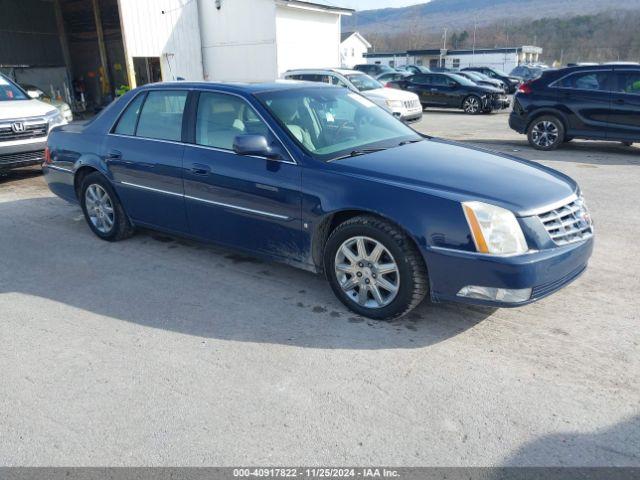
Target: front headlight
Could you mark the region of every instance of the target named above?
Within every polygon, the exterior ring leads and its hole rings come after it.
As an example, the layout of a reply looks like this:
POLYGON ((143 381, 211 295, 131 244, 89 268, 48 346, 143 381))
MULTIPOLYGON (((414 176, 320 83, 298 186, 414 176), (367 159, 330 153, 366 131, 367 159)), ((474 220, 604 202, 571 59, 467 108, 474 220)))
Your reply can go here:
POLYGON ((402 108, 403 106, 403 102, 399 100, 386 100, 386 105, 390 108, 402 108))
POLYGON ((500 207, 480 202, 464 202, 462 205, 476 248, 478 252, 496 255, 510 255, 526 253, 528 249, 528 245, 515 215, 510 211, 500 207))
POLYGON ((56 109, 57 110, 53 111, 46 115, 46 118, 49 125, 49 129, 62 124, 65 122, 64 118, 60 111, 56 109))

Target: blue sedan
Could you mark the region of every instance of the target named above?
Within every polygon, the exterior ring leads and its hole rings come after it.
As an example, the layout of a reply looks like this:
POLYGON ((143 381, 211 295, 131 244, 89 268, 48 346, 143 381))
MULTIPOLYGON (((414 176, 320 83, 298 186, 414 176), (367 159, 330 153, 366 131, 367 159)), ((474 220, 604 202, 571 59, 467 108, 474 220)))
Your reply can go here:
POLYGON ((533 302, 562 288, 585 271, 593 246, 593 227, 579 188, 570 177, 531 162, 420 135, 360 95, 338 87, 289 82, 254 85, 234 85, 180 82, 149 85, 129 92, 88 124, 57 127, 49 136, 44 173, 51 190, 64 199, 80 203, 90 229, 102 240, 113 241, 129 238, 139 226, 220 244, 324 274, 338 298, 353 312, 379 320, 404 316, 427 296, 433 301, 453 301, 496 306, 516 306, 533 302))

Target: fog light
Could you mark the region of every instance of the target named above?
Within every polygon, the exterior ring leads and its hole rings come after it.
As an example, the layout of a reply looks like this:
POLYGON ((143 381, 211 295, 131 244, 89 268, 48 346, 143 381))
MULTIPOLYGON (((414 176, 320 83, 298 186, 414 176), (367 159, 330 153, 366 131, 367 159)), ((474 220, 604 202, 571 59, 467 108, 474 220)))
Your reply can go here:
POLYGON ((457 295, 461 297, 476 299, 509 303, 518 303, 526 301, 530 299, 532 291, 532 288, 520 289, 506 289, 489 287, 473 286, 466 286, 459 291, 457 295))

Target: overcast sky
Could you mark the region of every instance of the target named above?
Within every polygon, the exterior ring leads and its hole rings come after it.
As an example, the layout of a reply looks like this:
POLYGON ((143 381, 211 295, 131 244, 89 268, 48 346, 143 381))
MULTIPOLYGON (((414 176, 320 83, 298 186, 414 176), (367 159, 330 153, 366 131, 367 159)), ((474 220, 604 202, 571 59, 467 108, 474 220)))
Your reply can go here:
POLYGON ((400 7, 428 2, 428 0, 334 0, 333 3, 360 10, 365 10, 381 8, 396 7, 400 7))

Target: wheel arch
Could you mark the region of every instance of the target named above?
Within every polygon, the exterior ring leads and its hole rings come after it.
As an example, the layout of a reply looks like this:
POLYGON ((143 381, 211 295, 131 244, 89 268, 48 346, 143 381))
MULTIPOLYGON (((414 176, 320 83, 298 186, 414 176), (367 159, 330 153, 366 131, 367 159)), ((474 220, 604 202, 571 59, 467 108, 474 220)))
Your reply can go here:
POLYGON ((358 208, 346 208, 344 209, 335 211, 326 214, 318 224, 313 233, 311 241, 311 247, 312 259, 317 271, 324 274, 324 251, 330 235, 338 226, 346 221, 359 216, 371 216, 389 223, 393 225, 406 235, 416 249, 420 251, 418 243, 410 231, 401 224, 386 216, 374 211, 358 208))
POLYGON ((80 189, 82 185, 82 182, 86 176, 94 172, 100 173, 111 181, 112 177, 108 169, 102 160, 97 155, 86 155, 80 157, 76 162, 74 168, 74 190, 77 198, 80 199, 80 189))
POLYGON ((542 116, 553 116, 559 119, 562 123, 565 131, 565 135, 569 135, 568 124, 568 120, 565 115, 560 111, 556 109, 550 108, 543 108, 539 109, 532 113, 526 125, 525 133, 527 133, 532 123, 542 116))

